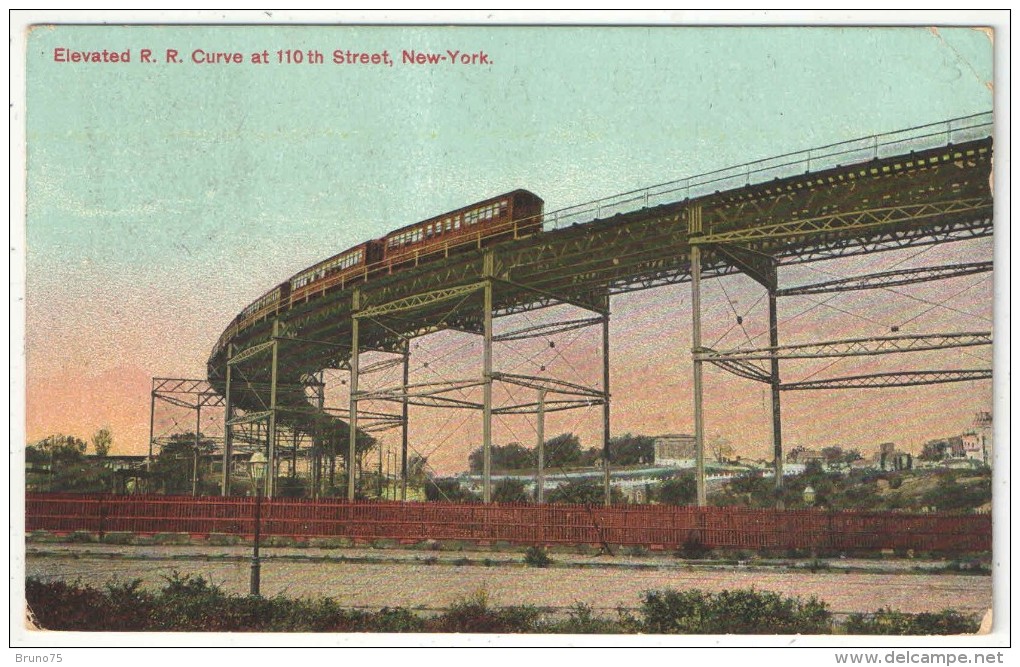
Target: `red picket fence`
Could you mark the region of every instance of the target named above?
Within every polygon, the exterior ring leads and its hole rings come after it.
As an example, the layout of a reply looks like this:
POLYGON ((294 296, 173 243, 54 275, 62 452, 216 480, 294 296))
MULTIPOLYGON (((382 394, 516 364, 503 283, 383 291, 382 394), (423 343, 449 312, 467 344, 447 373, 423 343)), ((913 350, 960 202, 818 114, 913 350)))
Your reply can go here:
MULTIPOLYGON (((340 537, 362 542, 386 539, 408 542, 455 540, 491 543, 498 541, 526 545, 584 544, 639 545, 672 550, 688 544, 717 549, 775 550, 802 549, 850 551, 905 550, 951 552, 985 552, 991 550, 991 516, 987 514, 921 514, 851 511, 827 512, 814 510, 786 511, 732 507, 678 507, 666 505, 587 506, 552 504, 471 504, 293 499, 263 499, 261 534, 294 538, 340 537)), ((30 493, 26 498, 26 530, 62 533, 85 531, 94 533, 127 532, 139 534, 184 533, 199 536, 214 534, 253 535, 255 499, 243 497, 128 496, 30 493)))

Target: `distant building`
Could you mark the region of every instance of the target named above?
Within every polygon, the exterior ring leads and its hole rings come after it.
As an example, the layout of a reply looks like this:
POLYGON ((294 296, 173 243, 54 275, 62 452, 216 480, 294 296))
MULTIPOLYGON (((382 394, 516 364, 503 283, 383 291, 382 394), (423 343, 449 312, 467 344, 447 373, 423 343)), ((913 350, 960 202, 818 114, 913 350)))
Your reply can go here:
POLYGON ((973 428, 960 435, 946 438, 931 440, 925 443, 923 456, 926 460, 939 462, 943 465, 950 463, 963 463, 973 466, 980 465, 991 466, 992 452, 992 418, 990 412, 980 412, 975 415, 973 428))
POLYGON ((145 467, 148 457, 145 455, 108 455, 101 457, 94 454, 89 454, 85 456, 88 460, 100 463, 108 469, 116 471, 127 470, 137 470, 145 467))
POLYGON ((825 457, 823 453, 817 450, 810 449, 806 449, 802 447, 791 449, 787 456, 787 462, 805 465, 812 462, 825 463, 825 457))
POLYGON ((879 451, 873 456, 872 461, 876 468, 885 471, 891 471, 908 470, 913 468, 913 455, 909 453, 897 450, 894 443, 887 442, 879 444, 879 451))
POLYGON ((696 459, 696 445, 694 436, 685 434, 667 434, 654 437, 654 445, 655 465, 678 467, 694 467, 696 459))
POLYGON ((976 460, 980 460, 984 465, 991 465, 991 458, 993 434, 992 413, 985 411, 976 413, 974 421, 974 432, 975 439, 972 450, 968 450, 965 443, 965 451, 968 457, 976 460))

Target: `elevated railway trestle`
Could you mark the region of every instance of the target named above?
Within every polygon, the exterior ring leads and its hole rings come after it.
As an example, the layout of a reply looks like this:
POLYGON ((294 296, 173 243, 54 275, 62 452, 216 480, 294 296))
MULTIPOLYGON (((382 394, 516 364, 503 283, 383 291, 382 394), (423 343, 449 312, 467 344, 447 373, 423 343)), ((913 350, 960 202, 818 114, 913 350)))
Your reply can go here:
MULTIPOLYGON (((489 502, 493 414, 534 414, 539 422, 549 410, 602 405, 606 502, 609 498, 609 320, 612 295, 684 282, 691 282, 694 384, 693 391, 699 504, 705 504, 703 389, 703 365, 707 362, 771 387, 776 486, 781 485, 783 458, 780 397, 784 390, 902 385, 990 378, 992 369, 918 370, 884 376, 858 376, 784 385, 779 372, 782 358, 902 352, 992 343, 990 332, 886 337, 824 342, 806 346, 780 346, 776 303, 780 296, 906 284, 992 270, 990 261, 860 275, 846 280, 787 287, 780 284, 780 266, 988 236, 993 232, 991 114, 983 114, 766 160, 620 195, 544 215, 544 228, 491 246, 443 257, 393 273, 368 275, 359 284, 338 286, 235 334, 209 358, 208 381, 225 400, 224 463, 230 460, 235 429, 245 424, 266 423, 264 446, 270 461, 278 460, 281 429, 290 430, 296 452, 301 434, 310 437, 312 453, 319 451, 324 429, 346 442, 347 497, 355 498, 354 461, 372 443, 371 430, 402 428, 402 476, 406 481, 408 405, 478 410, 482 413, 484 500, 489 502), (554 378, 500 373, 493 367, 493 319, 565 303, 591 314, 559 326, 602 326, 602 377, 598 386, 585 386, 554 378), (701 341, 701 281, 740 272, 751 277, 768 291, 770 345, 761 349, 710 350, 701 341), (473 378, 428 384, 408 382, 407 367, 412 339, 447 329, 482 336, 481 372, 473 378), (400 386, 361 392, 358 381, 372 369, 361 364, 361 355, 368 351, 385 352, 405 367, 400 386), (307 388, 321 382, 324 368, 348 371, 351 396, 346 410, 325 410, 321 393, 311 399, 307 388), (535 391, 535 400, 509 405, 493 404, 493 383, 509 383, 535 391), (467 388, 481 388, 481 401, 463 400, 453 395, 467 388), (396 412, 369 411, 364 406, 375 401, 398 405, 396 412), (767 372, 747 360, 768 360, 767 372)), ((273 475, 266 475, 266 494, 273 495, 273 475)), ((223 476, 223 494, 231 493, 229 475, 223 476)), ((543 335, 526 329, 505 336, 543 335)))

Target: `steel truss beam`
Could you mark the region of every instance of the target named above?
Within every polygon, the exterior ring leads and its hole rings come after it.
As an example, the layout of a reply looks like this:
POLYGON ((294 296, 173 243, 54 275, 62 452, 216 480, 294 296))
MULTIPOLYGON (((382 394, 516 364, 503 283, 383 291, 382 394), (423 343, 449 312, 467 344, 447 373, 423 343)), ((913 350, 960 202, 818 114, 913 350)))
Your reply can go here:
POLYGON ((546 336, 601 324, 603 319, 600 315, 599 317, 570 320, 536 325, 493 336, 493 342, 504 342, 546 336))
POLYGON ((932 224, 924 228, 888 230, 880 229, 876 234, 865 237, 836 239, 828 241, 822 239, 814 240, 809 244, 793 245, 776 249, 773 255, 784 264, 801 264, 876 253, 988 237, 993 234, 992 210, 990 205, 986 212, 973 218, 961 219, 946 223, 932 224))
POLYGON ((269 419, 273 412, 272 410, 266 410, 264 411, 260 411, 248 413, 244 415, 232 418, 226 422, 227 426, 234 426, 251 423, 265 421, 269 419))
POLYGON ((591 407, 605 404, 603 399, 589 399, 585 400, 571 399, 561 399, 559 400, 547 400, 543 402, 531 402, 493 408, 492 413, 496 415, 514 415, 537 414, 540 409, 545 413, 591 407))
POLYGON ((699 245, 729 243, 745 243, 757 241, 771 241, 791 237, 846 231, 861 231, 884 226, 908 224, 946 215, 977 212, 989 209, 993 203, 988 197, 973 198, 888 207, 840 213, 754 227, 690 237, 689 243, 699 245))
POLYGON ((419 398, 436 396, 455 391, 460 391, 474 387, 483 385, 484 381, 480 379, 467 379, 444 382, 438 382, 410 384, 405 387, 398 387, 358 392, 357 401, 376 400, 397 400, 405 398, 419 398))
POLYGON ((162 401, 179 407, 193 409, 200 406, 205 407, 221 407, 225 405, 225 398, 217 394, 210 391, 200 394, 193 394, 196 398, 195 402, 189 402, 161 392, 157 392, 153 394, 155 398, 162 401))
POLYGON ((783 384, 781 388, 788 391, 799 390, 900 387, 967 381, 987 380, 992 378, 992 369, 966 369, 962 370, 929 370, 909 371, 853 376, 789 383, 783 384))
POLYGON ((480 290, 485 286, 484 281, 465 285, 434 290, 401 298, 379 305, 365 308, 353 313, 354 318, 363 319, 391 315, 395 313, 411 310, 469 295, 480 290))
POLYGON ((185 401, 177 398, 171 395, 164 395, 154 392, 153 397, 162 401, 179 407, 193 409, 197 406, 195 403, 185 401))
POLYGON ((768 384, 771 383, 771 374, 756 366, 745 361, 725 358, 709 358, 705 355, 711 355, 714 351, 709 348, 702 347, 695 351, 694 356, 695 361, 706 361, 732 374, 743 378, 768 384))
POLYGON ((360 369, 360 373, 364 375, 376 372, 381 372, 394 367, 401 366, 403 363, 403 355, 399 358, 391 359, 386 359, 363 366, 360 369))
POLYGON ((574 306, 586 310, 604 315, 606 311, 606 306, 603 299, 589 302, 584 300, 577 295, 566 292, 559 292, 542 289, 518 283, 508 280, 493 279, 493 283, 506 285, 522 291, 536 295, 540 301, 544 301, 548 305, 564 304, 574 306))
POLYGON ((874 355, 942 349, 993 344, 991 332, 973 333, 954 333, 894 336, 826 341, 782 346, 774 348, 738 349, 723 351, 707 350, 695 354, 704 361, 768 360, 774 357, 782 359, 844 357, 874 355))
POLYGON ((159 378, 152 378, 152 391, 158 393, 189 394, 203 394, 210 393, 212 390, 208 381, 203 379, 159 378))
POLYGON ((990 261, 906 269, 874 273, 780 289, 776 291, 778 296, 794 296, 874 289, 947 279, 991 271, 994 264, 990 261))
POLYGON ((294 336, 278 336, 276 340, 301 343, 305 344, 331 347, 350 350, 349 344, 307 338, 294 336))
POLYGON ((605 397, 605 392, 577 384, 551 378, 497 372, 492 374, 493 381, 500 381, 528 388, 544 390, 549 393, 573 396, 584 396, 601 399, 605 397))
POLYGON ((236 365, 245 361, 261 353, 272 349, 275 344, 275 340, 269 340, 269 341, 251 346, 233 355, 227 362, 230 365, 236 365))

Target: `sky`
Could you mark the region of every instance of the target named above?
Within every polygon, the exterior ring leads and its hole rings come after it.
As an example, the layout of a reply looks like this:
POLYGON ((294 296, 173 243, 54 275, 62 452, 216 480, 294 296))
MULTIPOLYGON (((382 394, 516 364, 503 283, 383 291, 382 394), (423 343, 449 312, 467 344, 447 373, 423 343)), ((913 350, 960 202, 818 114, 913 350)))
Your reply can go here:
MULTIPOLYGON (((34 26, 27 39, 26 436, 28 443, 56 432, 88 437, 102 425, 113 428, 115 453, 143 453, 148 445, 150 378, 204 377, 206 357, 220 333, 248 302, 310 264, 390 230, 519 187, 539 193, 549 211, 632 189, 787 152, 991 110, 992 44, 986 32, 963 28, 652 28, 308 26, 64 26, 34 26), (400 63, 402 51, 484 53, 488 63, 420 65, 400 63), (56 62, 58 50, 131 52, 129 63, 56 62), (394 65, 333 64, 335 50, 389 55, 394 65), (278 50, 321 51, 323 64, 276 63, 278 50), (195 51, 241 54, 242 63, 195 63, 195 51), (178 51, 183 62, 165 62, 166 48, 178 51), (151 49, 156 62, 141 62, 141 49, 151 49), (250 56, 264 51, 270 63, 253 63, 250 56)), ((612 328, 613 433, 674 433, 692 430, 689 285, 614 297, 612 328)), ((910 389, 784 394, 784 436, 788 447, 839 444, 869 449, 889 440, 916 451, 925 439, 959 433, 992 402, 990 381, 910 389)), ((884 292, 851 293, 826 304, 795 297, 781 302, 782 342, 887 334, 894 325, 904 333, 990 330, 993 280, 987 274, 884 292)), ((747 456, 768 456, 768 402, 763 387, 710 369, 706 374, 706 429, 747 456)), ((706 341, 731 346, 764 342, 767 318, 759 287, 739 276, 705 283, 706 341)), ((988 240, 782 270, 787 284, 887 269, 990 258, 992 245, 988 240)), ((470 448, 480 442, 480 415, 412 413, 411 444, 442 472, 462 470, 470 448)), ((547 366, 565 377, 597 381, 599 333, 593 330, 558 337, 558 348, 497 350, 497 368, 547 366)), ((460 377, 480 371, 480 341, 440 334, 416 341, 414 377, 460 377)), ((784 365, 784 380, 891 369, 871 360, 784 365)), ((991 350, 973 349, 912 356, 906 367, 977 367, 989 364, 991 350)), ((599 415, 591 411, 551 416, 545 432, 577 431, 585 446, 598 446, 599 415)), ((494 440, 530 443, 532 425, 521 419, 497 422, 494 440)), ((329 400, 342 403, 343 385, 331 383, 329 400)))

